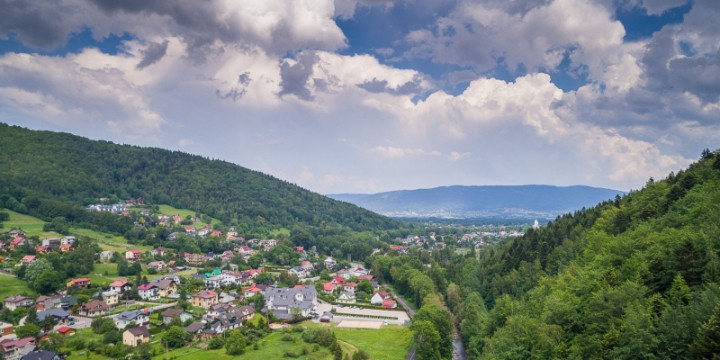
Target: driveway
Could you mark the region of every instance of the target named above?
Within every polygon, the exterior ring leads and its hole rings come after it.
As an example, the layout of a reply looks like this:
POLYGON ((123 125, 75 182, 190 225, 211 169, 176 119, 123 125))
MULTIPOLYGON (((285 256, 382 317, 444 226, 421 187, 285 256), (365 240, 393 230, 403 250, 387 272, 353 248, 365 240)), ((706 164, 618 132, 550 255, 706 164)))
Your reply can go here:
POLYGON ((373 309, 351 306, 353 305, 334 305, 327 303, 320 303, 317 307, 318 313, 322 315, 325 312, 329 312, 334 308, 339 313, 352 314, 372 316, 395 317, 399 319, 395 320, 377 319, 337 315, 333 319, 334 322, 339 322, 343 320, 352 320, 375 321, 383 322, 386 321, 390 324, 404 325, 410 319, 406 312, 401 310, 389 310, 373 309))

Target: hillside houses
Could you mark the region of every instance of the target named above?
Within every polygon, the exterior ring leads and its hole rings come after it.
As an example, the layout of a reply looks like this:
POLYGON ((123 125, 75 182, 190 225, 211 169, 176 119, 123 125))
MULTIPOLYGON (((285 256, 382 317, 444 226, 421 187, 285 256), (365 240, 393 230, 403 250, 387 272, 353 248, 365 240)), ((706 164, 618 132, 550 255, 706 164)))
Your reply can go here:
POLYGON ((133 323, 137 326, 141 326, 149 324, 149 312, 146 308, 141 310, 136 310, 123 312, 117 315, 113 320, 115 324, 118 329, 123 329, 129 324, 133 323))

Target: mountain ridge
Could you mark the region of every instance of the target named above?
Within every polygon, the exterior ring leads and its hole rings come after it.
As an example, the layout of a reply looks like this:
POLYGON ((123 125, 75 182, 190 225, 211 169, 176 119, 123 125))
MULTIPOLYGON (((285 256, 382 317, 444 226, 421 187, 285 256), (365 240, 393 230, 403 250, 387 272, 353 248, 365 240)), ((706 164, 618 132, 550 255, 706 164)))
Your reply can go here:
POLYGON ((481 218, 486 217, 532 218, 537 217, 550 219, 567 212, 578 210, 626 193, 618 190, 581 185, 561 186, 533 184, 529 185, 453 185, 411 190, 400 190, 369 194, 344 193, 326 195, 334 199, 349 202, 384 215, 398 217, 481 218))

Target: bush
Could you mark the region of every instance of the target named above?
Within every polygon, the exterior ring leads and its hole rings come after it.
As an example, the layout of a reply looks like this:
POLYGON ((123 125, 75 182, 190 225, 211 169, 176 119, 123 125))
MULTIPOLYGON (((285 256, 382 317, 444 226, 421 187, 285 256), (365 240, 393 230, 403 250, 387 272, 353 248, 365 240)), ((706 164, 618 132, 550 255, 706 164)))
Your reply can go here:
POLYGON ((282 341, 289 342, 294 342, 295 340, 295 339, 292 335, 288 334, 285 334, 281 339, 282 341))
POLYGON ((211 339, 209 343, 208 344, 208 349, 219 349, 225 346, 225 340, 221 337, 216 337, 212 339, 211 339))
POLYGON ((290 358, 296 358, 300 356, 297 353, 289 351, 286 351, 283 355, 283 357, 290 358))

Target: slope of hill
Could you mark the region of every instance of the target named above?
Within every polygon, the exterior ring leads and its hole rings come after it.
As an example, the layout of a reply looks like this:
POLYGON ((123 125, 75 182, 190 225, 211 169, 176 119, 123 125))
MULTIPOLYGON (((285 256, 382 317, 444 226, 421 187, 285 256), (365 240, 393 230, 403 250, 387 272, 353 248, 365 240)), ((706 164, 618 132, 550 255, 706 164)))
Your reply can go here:
POLYGON ((388 216, 399 217, 431 217, 464 219, 471 218, 503 217, 508 218, 539 218, 550 219, 562 214, 593 205, 625 193, 615 190, 582 186, 561 187, 542 185, 525 185, 523 186, 454 186, 425 189, 396 191, 373 194, 336 194, 328 196, 337 200, 345 201, 388 216))
POLYGON ((59 215, 68 217, 70 222, 76 217, 85 217, 81 207, 95 202, 101 197, 124 199, 141 197, 152 204, 165 204, 201 212, 226 222, 255 223, 260 225, 289 227, 297 223, 311 226, 334 225, 363 230, 396 227, 397 222, 347 203, 339 202, 262 173, 250 170, 231 163, 175 151, 116 144, 105 141, 94 141, 70 134, 30 130, 0 123, 0 170, 0 206, 37 216, 47 220, 59 215))
POLYGON ((644 189, 586 210, 566 215, 537 230, 531 230, 523 237, 498 246, 491 246, 481 250, 477 257, 439 259, 455 289, 462 289, 462 303, 454 307, 470 359, 566 358, 581 359, 694 359, 715 358, 720 351, 720 200, 720 152, 712 153, 705 151, 701 160, 688 168, 661 181, 649 181, 644 189))

